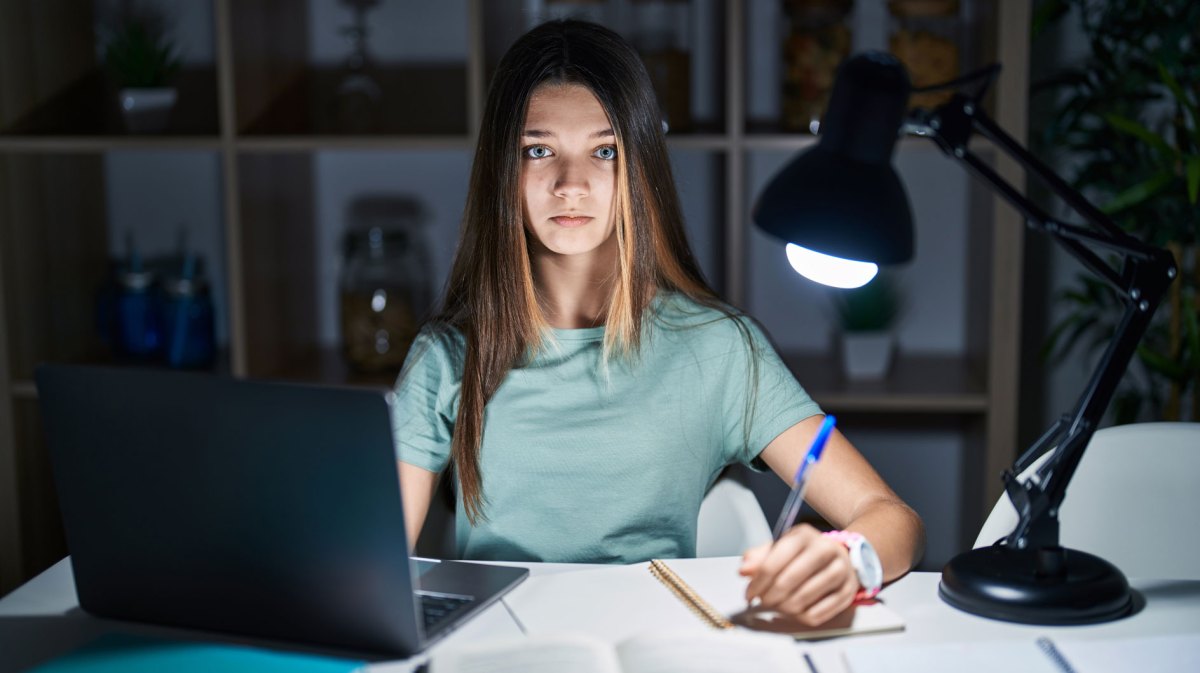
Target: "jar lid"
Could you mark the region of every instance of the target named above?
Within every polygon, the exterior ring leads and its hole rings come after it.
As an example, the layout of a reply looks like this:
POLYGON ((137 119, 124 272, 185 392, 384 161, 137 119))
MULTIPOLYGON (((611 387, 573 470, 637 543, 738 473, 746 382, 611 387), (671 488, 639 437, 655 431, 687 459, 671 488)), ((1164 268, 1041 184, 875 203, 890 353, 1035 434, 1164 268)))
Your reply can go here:
POLYGON ((411 197, 387 195, 359 197, 350 207, 349 222, 343 241, 345 253, 351 254, 361 250, 405 250, 410 244, 413 230, 426 220, 426 211, 422 203, 411 197))
POLYGON ((426 209, 420 201, 412 197, 391 195, 369 195, 355 199, 349 208, 348 218, 351 229, 368 229, 373 226, 382 226, 386 228, 404 227, 422 223, 427 217, 426 209))
POLYGON ((168 295, 173 298, 192 297, 206 292, 208 288, 207 283, 203 278, 193 278, 171 277, 164 281, 163 288, 168 295))
POLYGON ((343 243, 345 254, 351 255, 364 250, 382 252, 388 254, 405 251, 410 243, 410 236, 408 232, 402 229, 389 229, 379 226, 374 226, 364 229, 355 229, 346 232, 343 243))
POLYGON ((118 277, 118 282, 121 287, 127 290, 141 291, 150 287, 153 283, 155 279, 154 272, 147 270, 125 270, 120 273, 118 277))

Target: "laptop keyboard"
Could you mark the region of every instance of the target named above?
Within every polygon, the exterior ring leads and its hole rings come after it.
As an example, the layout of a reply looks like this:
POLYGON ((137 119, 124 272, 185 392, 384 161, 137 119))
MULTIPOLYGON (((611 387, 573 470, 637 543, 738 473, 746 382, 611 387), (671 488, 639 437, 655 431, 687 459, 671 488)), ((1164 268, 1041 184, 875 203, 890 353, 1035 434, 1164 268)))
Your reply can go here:
POLYGON ((472 602, 473 598, 462 596, 421 594, 420 599, 422 607, 424 627, 428 632, 462 608, 472 602))

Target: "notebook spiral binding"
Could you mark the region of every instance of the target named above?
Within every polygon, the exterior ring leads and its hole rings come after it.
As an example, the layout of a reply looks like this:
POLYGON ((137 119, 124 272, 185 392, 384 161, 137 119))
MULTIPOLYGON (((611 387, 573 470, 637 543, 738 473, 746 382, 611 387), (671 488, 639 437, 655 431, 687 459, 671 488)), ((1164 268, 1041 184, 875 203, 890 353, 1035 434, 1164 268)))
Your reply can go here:
POLYGON ((731 629, 735 626, 710 604, 698 595, 672 570, 660 560, 651 560, 649 568, 652 575, 661 582, 699 617, 715 629, 731 629))
POLYGON ((1076 673, 1076 671, 1049 638, 1041 637, 1036 640, 1037 645, 1053 662, 1062 673, 1076 673))

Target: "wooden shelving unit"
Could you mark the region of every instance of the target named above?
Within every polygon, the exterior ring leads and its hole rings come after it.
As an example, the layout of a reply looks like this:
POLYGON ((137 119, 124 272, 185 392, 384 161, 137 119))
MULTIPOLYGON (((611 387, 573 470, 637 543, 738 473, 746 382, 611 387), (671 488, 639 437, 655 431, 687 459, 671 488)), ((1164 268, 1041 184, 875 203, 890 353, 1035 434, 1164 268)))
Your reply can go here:
MULTIPOLYGON (((488 77, 498 55, 521 29, 523 3, 466 0, 468 53, 462 63, 386 68, 379 72, 383 114, 369 127, 343 125, 333 103, 337 72, 309 62, 307 14, 280 0, 212 0, 215 65, 188 70, 180 82, 180 102, 164 135, 137 135, 126 132, 96 55, 91 0, 23 0, 0 11, 0 239, 0 594, 63 553, 54 506, 39 429, 32 369, 42 361, 105 361, 93 322, 94 293, 110 259, 103 159, 107 153, 132 150, 204 152, 218 156, 229 342, 225 371, 241 376, 380 386, 386 380, 350 373, 335 351, 320 345, 312 260, 317 251, 312 166, 319 151, 472 151, 488 77)), ((902 354, 891 377, 875 385, 842 381, 829 354, 791 353, 785 357, 817 400, 831 411, 879 418, 953 419, 963 430, 968 459, 963 516, 974 527, 999 493, 998 475, 1015 451, 1022 231, 1017 215, 983 192, 973 195, 973 207, 991 224, 973 228, 969 248, 968 288, 967 349, 952 355, 902 354)), ((773 0, 723 0, 694 4, 716 25, 711 74, 716 105, 708 118, 695 119, 690 133, 670 133, 671 150, 709 153, 720 167, 709 192, 715 206, 716 283, 735 305, 747 301, 749 211, 753 196, 745 177, 751 152, 801 150, 815 141, 810 135, 783 133, 760 122, 748 123, 745 104, 748 47, 763 36, 746 36, 748 6, 773 0)), ((1029 13, 1026 3, 973 0, 986 15, 976 36, 989 58, 1006 64, 993 95, 993 117, 1016 138, 1024 137, 1029 13)), ((1022 176, 1014 166, 998 161, 999 170, 1015 182, 1022 176)))

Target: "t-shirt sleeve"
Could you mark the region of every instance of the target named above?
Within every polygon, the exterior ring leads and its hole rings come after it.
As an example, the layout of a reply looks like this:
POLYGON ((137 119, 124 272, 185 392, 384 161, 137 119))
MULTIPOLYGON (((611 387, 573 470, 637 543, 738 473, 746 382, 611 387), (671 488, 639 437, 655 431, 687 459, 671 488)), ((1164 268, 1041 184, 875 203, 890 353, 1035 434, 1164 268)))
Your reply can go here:
POLYGON ((461 348, 453 333, 425 328, 415 338, 395 386, 392 413, 395 452, 398 460, 434 472, 440 472, 449 464, 452 435, 457 412, 461 382, 461 348))
POLYGON ((806 392, 783 362, 761 329, 751 320, 738 318, 750 337, 748 342, 740 329, 733 329, 735 346, 729 359, 724 395, 726 463, 741 462, 760 472, 767 469, 758 456, 769 443, 794 424, 811 416, 823 413, 819 406, 806 392))

